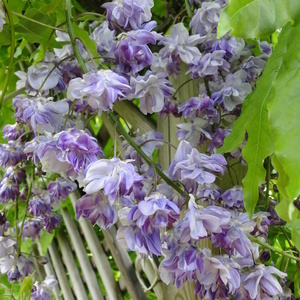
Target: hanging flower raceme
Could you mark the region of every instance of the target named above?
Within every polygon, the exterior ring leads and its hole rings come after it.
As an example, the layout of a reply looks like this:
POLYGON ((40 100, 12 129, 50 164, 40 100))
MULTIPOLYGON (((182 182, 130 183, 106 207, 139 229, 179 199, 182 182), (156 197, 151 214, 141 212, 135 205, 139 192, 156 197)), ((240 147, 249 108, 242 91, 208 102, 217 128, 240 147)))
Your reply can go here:
POLYGON ((71 80, 67 92, 67 97, 72 100, 79 99, 86 99, 88 104, 100 114, 104 111, 108 111, 111 110, 113 105, 116 101, 118 97, 123 97, 130 89, 127 79, 110 70, 104 70, 102 69, 95 73, 88 73, 83 75, 83 78, 76 78, 71 80))
POLYGON ((53 203, 60 200, 60 199, 64 199, 77 188, 77 187, 76 183, 65 179, 59 178, 55 181, 51 181, 48 185, 48 189, 51 203, 53 203))
POLYGON ((57 281, 53 275, 48 275, 42 283, 36 282, 33 286, 31 293, 31 298, 34 299, 51 300, 52 298, 52 291, 55 285, 57 285, 58 282, 57 281))

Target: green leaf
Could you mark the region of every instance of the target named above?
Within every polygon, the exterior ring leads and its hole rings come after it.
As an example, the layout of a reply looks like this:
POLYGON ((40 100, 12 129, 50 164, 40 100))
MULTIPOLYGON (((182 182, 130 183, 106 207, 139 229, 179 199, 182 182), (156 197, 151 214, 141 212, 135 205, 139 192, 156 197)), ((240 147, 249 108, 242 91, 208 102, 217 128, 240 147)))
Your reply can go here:
POLYGON ((153 14, 158 16, 162 18, 163 17, 165 16, 167 12, 166 8, 166 4, 165 1, 161 0, 154 0, 154 6, 151 11, 152 11, 153 14))
POLYGON ((288 22, 294 23, 294 22, 299 20, 300 14, 300 1, 298 0, 230 0, 228 6, 221 12, 218 28, 218 39, 224 35, 231 29, 231 35, 246 38, 256 38, 269 36, 278 29, 283 27, 288 22))
POLYGON ((87 49, 92 55, 92 56, 97 57, 99 56, 99 53, 97 51, 97 47, 96 43, 92 40, 91 40, 87 31, 79 27, 78 26, 76 23, 73 23, 74 32, 77 38, 79 38, 84 45, 87 49))
POLYGON ((41 236, 40 241, 40 242, 42 249, 42 253, 44 256, 47 252, 48 248, 51 244, 54 237, 54 233, 51 234, 45 231, 44 231, 41 236))
POLYGON ((300 123, 299 119, 300 107, 300 96, 299 92, 300 72, 300 55, 299 50, 300 24, 293 28, 287 43, 287 52, 283 57, 283 68, 279 71, 276 80, 273 85, 274 96, 268 106, 269 114, 270 126, 275 146, 275 155, 273 161, 273 165, 279 173, 277 185, 281 194, 291 202, 300 195, 300 142, 300 123))
POLYGON ((4 24, 3 29, 0 33, 0 46, 5 45, 11 45, 11 37, 10 26, 8 24, 4 24))
POLYGON ((282 31, 279 37, 278 45, 276 47, 268 62, 265 70, 262 76, 258 79, 256 88, 245 100, 242 109, 241 115, 234 123, 232 132, 225 140, 224 146, 219 149, 218 152, 228 152, 237 148, 243 142, 246 130, 248 134, 248 140, 242 152, 244 158, 248 165, 247 174, 243 180, 244 190, 243 194, 245 207, 251 217, 253 213, 258 199, 258 186, 265 181, 265 170, 263 166, 264 159, 272 154, 274 150, 274 145, 269 126, 267 106, 274 96, 274 83, 279 71, 285 68, 282 62, 283 56, 287 51, 287 40, 294 31, 288 24, 282 31))
POLYGON ((26 11, 25 16, 29 18, 45 24, 45 26, 38 24, 27 19, 21 19, 15 26, 16 32, 21 34, 29 43, 37 43, 41 44, 45 47, 48 46, 52 48, 59 48, 62 46, 52 37, 49 42, 49 39, 53 30, 46 26, 48 25, 52 25, 49 16, 43 13, 38 10, 33 8, 26 11))
POLYGON ((24 278, 20 287, 19 295, 18 300, 30 300, 31 291, 33 284, 33 278, 34 274, 32 274, 24 278))

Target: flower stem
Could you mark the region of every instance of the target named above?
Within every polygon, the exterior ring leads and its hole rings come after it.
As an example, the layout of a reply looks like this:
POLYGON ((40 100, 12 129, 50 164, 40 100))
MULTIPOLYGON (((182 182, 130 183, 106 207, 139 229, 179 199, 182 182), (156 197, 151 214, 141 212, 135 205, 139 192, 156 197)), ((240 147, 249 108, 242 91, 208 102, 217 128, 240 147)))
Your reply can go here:
POLYGON ((167 176, 163 173, 163 171, 158 168, 153 162, 142 150, 140 146, 135 143, 135 142, 127 132, 122 125, 119 120, 115 115, 113 112, 109 112, 108 115, 114 123, 115 123, 118 130, 128 142, 137 152, 146 162, 150 167, 154 167, 154 168, 157 173, 167 184, 173 188, 180 194, 183 196, 186 196, 186 193, 167 176))
POLYGON ((9 84, 13 69, 13 65, 15 49, 15 36, 14 25, 11 12, 9 6, 8 8, 7 0, 2 0, 3 4, 7 13, 8 18, 10 26, 11 40, 10 52, 10 56, 7 74, 2 91, 2 93, 0 97, 0 110, 9 84))
POLYGON ((83 58, 81 55, 80 51, 76 42, 76 37, 73 26, 72 21, 72 5, 71 0, 65 0, 66 19, 67 23, 67 27, 70 38, 71 44, 73 48, 74 54, 83 72, 87 74, 88 70, 86 66, 83 58))
POLYGON ((289 258, 298 261, 296 262, 300 262, 300 258, 285 252, 286 251, 281 250, 270 245, 261 241, 257 238, 256 238, 249 234, 247 234, 247 236, 251 241, 256 243, 263 247, 264 248, 268 249, 274 252, 278 252, 277 253, 289 258))

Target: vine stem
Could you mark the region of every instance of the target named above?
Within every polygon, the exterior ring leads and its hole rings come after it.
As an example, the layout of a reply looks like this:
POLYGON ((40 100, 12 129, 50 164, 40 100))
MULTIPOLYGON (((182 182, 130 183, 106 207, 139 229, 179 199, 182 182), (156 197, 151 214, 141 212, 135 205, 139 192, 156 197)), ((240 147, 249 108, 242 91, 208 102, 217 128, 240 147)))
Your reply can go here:
POLYGON ((137 145, 130 135, 129 135, 113 112, 109 112, 108 115, 114 123, 115 123, 118 130, 128 142, 137 152, 146 162, 149 166, 153 167, 157 173, 167 184, 173 188, 180 194, 183 196, 186 196, 186 193, 167 176, 163 173, 163 171, 158 168, 148 156, 144 153, 139 145, 137 145))
POLYGON ((81 55, 80 51, 76 42, 76 37, 73 26, 72 21, 72 5, 71 0, 65 0, 66 19, 67 23, 67 27, 70 38, 71 43, 74 53, 75 57, 76 57, 81 68, 84 73, 87 73, 88 71, 83 58, 81 55))
POLYGON ((247 236, 251 241, 256 243, 265 248, 282 255, 289 258, 298 261, 296 262, 300 262, 300 258, 298 257, 296 257, 290 254, 285 252, 286 251, 281 250, 270 245, 261 241, 257 238, 256 238, 249 234, 247 234, 247 236))
POLYGON ((267 157, 266 160, 266 165, 267 163, 266 169, 267 167, 266 182, 266 189, 265 194, 266 206, 266 210, 268 210, 269 204, 269 198, 270 184, 271 168, 271 161, 270 157, 267 157))
POLYGON ((10 56, 8 68, 7 75, 5 79, 4 86, 2 92, 2 93, 0 96, 0 109, 1 111, 3 101, 9 84, 13 69, 13 65, 15 49, 15 34, 13 21, 11 12, 9 6, 8 8, 7 0, 2 0, 4 6, 7 13, 8 18, 10 26, 11 37, 10 56))

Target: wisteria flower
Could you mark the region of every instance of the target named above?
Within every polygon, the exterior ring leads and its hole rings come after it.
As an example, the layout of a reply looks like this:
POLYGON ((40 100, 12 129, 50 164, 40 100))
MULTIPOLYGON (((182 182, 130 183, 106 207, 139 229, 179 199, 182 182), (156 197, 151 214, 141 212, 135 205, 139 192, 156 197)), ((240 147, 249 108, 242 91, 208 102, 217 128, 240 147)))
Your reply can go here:
POLYGON ((120 27, 125 30, 134 30, 138 29, 142 27, 142 23, 150 21, 152 16, 151 9, 154 5, 153 0, 116 0, 109 3, 106 3, 101 6, 107 9, 107 19, 111 30, 115 29, 116 30, 120 27))
POLYGON ((231 207, 236 207, 238 208, 243 207, 243 188, 239 186, 236 186, 230 189, 229 189, 223 193, 221 197, 224 201, 226 206, 231 207))
POLYGON ((57 141, 57 146, 62 152, 62 157, 60 160, 64 159, 66 161, 71 165, 73 170, 78 173, 84 172, 89 164, 97 160, 98 159, 98 155, 103 157, 104 155, 96 139, 85 132, 75 129, 60 132, 57 141))
POLYGON ((232 295, 238 290, 241 281, 239 271, 240 266, 232 260, 227 257, 223 256, 212 256, 209 250, 207 249, 202 250, 203 256, 203 271, 197 270, 196 275, 197 273, 198 286, 194 289, 200 289, 197 293, 201 298, 205 297, 206 293, 213 294, 219 290, 220 285, 226 287, 226 294, 232 295), (203 287, 203 289, 199 288, 199 285, 203 287))
POLYGON ((199 184, 209 183, 209 184, 214 182, 216 177, 217 176, 213 174, 216 172, 223 174, 227 163, 225 159, 222 155, 216 154, 211 155, 210 157, 204 154, 200 153, 187 142, 185 141, 181 141, 178 147, 173 160, 170 166, 169 170, 169 174, 172 179, 179 179, 184 182, 188 179, 191 180, 195 180, 199 184))
POLYGON ((223 101, 224 106, 228 111, 232 111, 237 105, 242 104, 247 95, 251 93, 252 89, 251 85, 247 81, 246 83, 247 78, 247 74, 245 70, 240 70, 232 74, 228 74, 225 79, 225 86, 218 92, 213 93, 212 98, 216 103, 222 103, 223 101))
POLYGON ((3 138, 7 138, 9 140, 16 140, 22 136, 25 132, 25 131, 24 127, 20 124, 18 123, 16 123, 12 125, 11 124, 5 125, 3 128, 3 138))
POLYGON ((146 29, 142 30, 131 31, 125 34, 120 34, 120 40, 117 44, 114 54, 118 65, 118 70, 125 73, 130 74, 134 74, 144 69, 152 64, 152 53, 150 49, 147 44, 156 44, 156 35, 146 29))
POLYGON ((202 42, 203 38, 199 35, 195 35, 189 36, 188 30, 185 27, 183 23, 179 23, 172 26, 170 30, 170 36, 165 37, 160 40, 159 44, 166 46, 161 49, 159 54, 163 57, 179 56, 181 60, 187 64, 189 64, 201 57, 201 54, 199 50, 196 45, 202 42))
POLYGON ((17 142, 12 141, 8 141, 8 143, 6 144, 0 144, 0 166, 6 168, 10 166, 14 166, 25 159, 24 150, 23 145, 17 142))
POLYGON ((192 29, 192 33, 195 34, 199 34, 202 36, 208 35, 212 33, 214 31, 216 31, 218 23, 221 10, 221 7, 219 3, 211 2, 204 2, 198 10, 196 10, 194 15, 190 23, 190 28, 192 29))
POLYGON ((38 133, 42 133, 45 131, 52 133, 56 133, 62 127, 64 119, 64 115, 68 113, 69 107, 67 103, 63 101, 54 102, 51 98, 37 97, 33 97, 19 96, 13 99, 13 104, 15 108, 15 116, 18 121, 21 122, 27 123, 30 129, 38 133))
POLYGON ((76 219, 78 220, 81 216, 84 218, 89 220, 93 225, 96 224, 102 229, 108 230, 112 225, 116 223, 118 217, 116 205, 110 205, 105 196, 100 193, 95 193, 91 195, 86 195, 77 200, 75 209, 76 213, 76 219))
POLYGON ((169 250, 164 250, 164 258, 160 264, 159 269, 160 276, 163 282, 167 284, 173 281, 175 286, 178 288, 182 287, 187 280, 192 281, 196 276, 196 270, 203 271, 203 261, 201 255, 195 246, 188 244, 180 245, 179 245, 169 250))
POLYGON ((172 86, 172 85, 166 78, 167 74, 160 73, 156 75, 149 71, 148 70, 144 76, 131 77, 130 84, 132 88, 132 92, 126 97, 129 99, 140 98, 140 104, 139 109, 145 114, 159 112, 163 109, 165 99, 171 98, 172 95, 175 91, 172 86))
POLYGON ((47 300, 51 300, 52 298, 52 291, 55 285, 57 285, 57 281, 53 275, 50 275, 46 277, 46 278, 42 283, 36 282, 33 286, 31 293, 31 297, 32 299, 47 300))
POLYGON ((89 104, 93 109, 97 109, 101 115, 102 111, 107 111, 112 109, 113 103, 115 103, 118 97, 123 96, 126 91, 129 91, 130 87, 126 78, 110 70, 105 70, 101 69, 96 73, 88 73, 83 75, 83 79, 79 78, 72 79, 69 84, 68 88, 67 93, 68 98, 72 100, 85 98, 89 104))
POLYGON ((49 194, 51 202, 52 203, 59 200, 60 198, 64 199, 77 188, 77 187, 76 183, 65 179, 60 178, 55 181, 51 181, 48 185, 49 194))
POLYGON ((109 200, 113 203, 118 196, 123 196, 130 192, 134 184, 143 180, 143 176, 140 176, 135 170, 130 160, 122 161, 117 158, 113 158, 110 160, 106 159, 102 159, 95 162, 91 163, 87 170, 85 178, 83 182, 85 186, 85 190, 87 194, 91 194, 99 191, 103 189, 103 193, 107 196, 109 200))
POLYGON ((269 297, 273 297, 279 294, 282 294, 283 292, 282 288, 278 281, 274 276, 275 274, 281 278, 285 278, 286 274, 271 266, 260 265, 256 265, 250 272, 243 273, 241 276, 241 288, 237 295, 237 300, 244 299, 242 295, 242 291, 246 290, 250 299, 261 299, 265 296, 269 297))
POLYGON ((3 29, 3 25, 6 24, 5 18, 6 18, 5 12, 2 1, 0 4, 0 33, 3 29))

